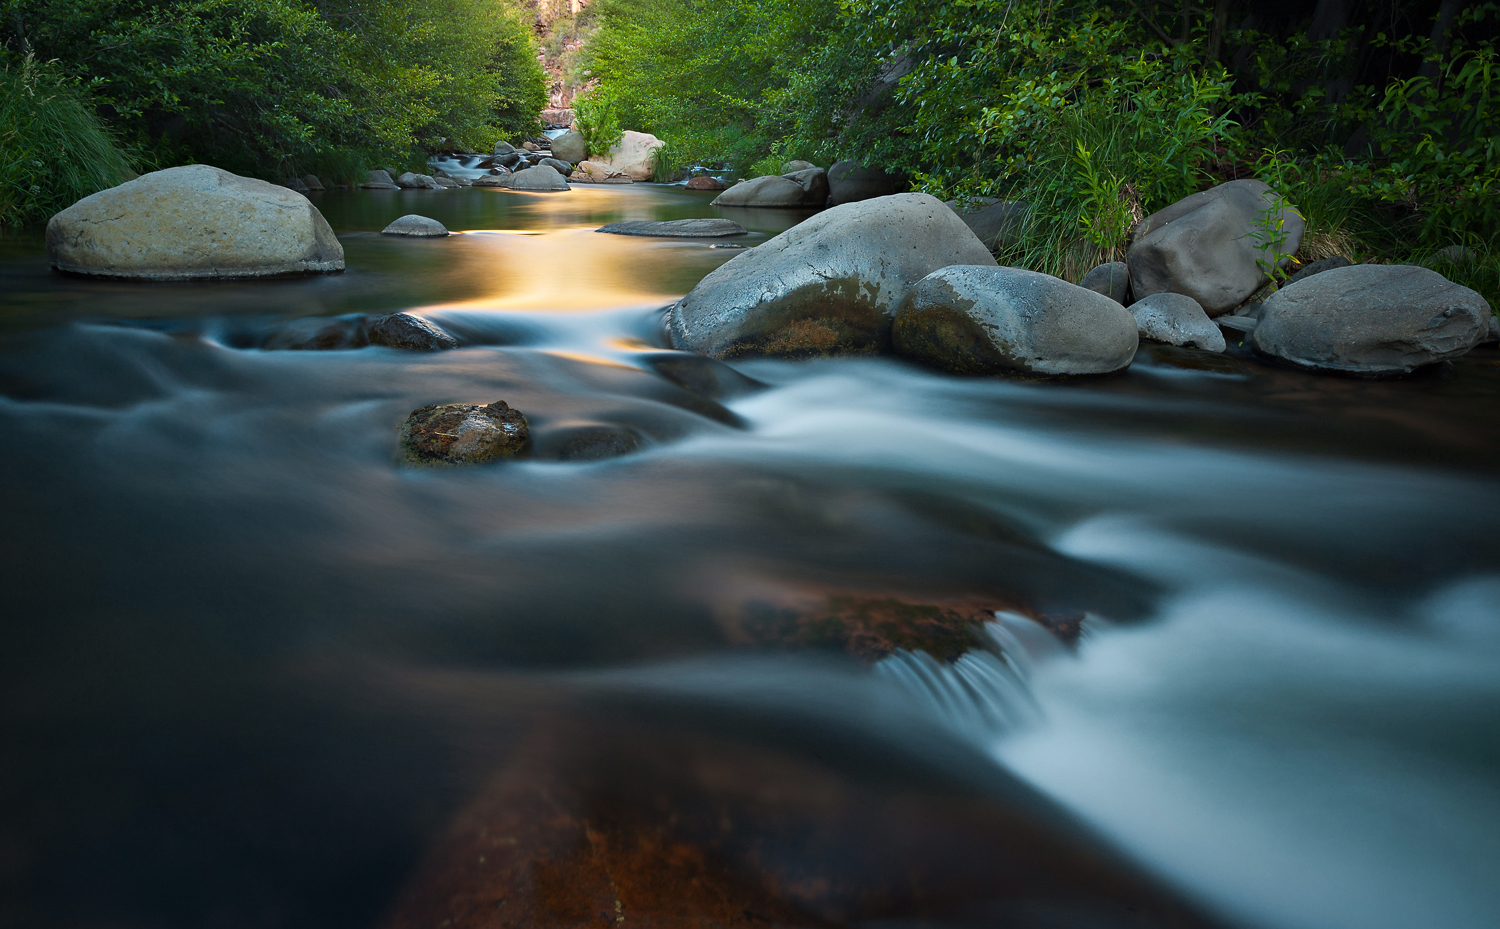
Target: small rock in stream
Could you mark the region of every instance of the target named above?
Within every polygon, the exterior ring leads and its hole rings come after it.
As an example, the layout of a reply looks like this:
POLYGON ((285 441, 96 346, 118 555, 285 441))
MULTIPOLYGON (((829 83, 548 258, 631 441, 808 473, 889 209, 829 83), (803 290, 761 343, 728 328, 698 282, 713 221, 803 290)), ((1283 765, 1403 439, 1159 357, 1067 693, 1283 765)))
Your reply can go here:
POLYGON ((523 414, 511 408, 502 400, 487 405, 465 404, 432 404, 413 411, 402 426, 400 432, 403 458, 407 463, 430 466, 478 464, 517 455, 529 445, 529 426, 523 414))
POLYGON ((369 343, 377 345, 415 351, 438 351, 457 348, 459 342, 445 331, 424 319, 407 313, 397 313, 377 318, 370 322, 368 332, 369 343))
POLYGON ((695 218, 657 222, 647 221, 627 221, 608 224, 595 231, 601 233, 634 236, 661 237, 726 237, 746 234, 746 229, 734 221, 721 218, 695 218))
POLYGON ((444 237, 450 234, 446 227, 436 220, 417 214, 407 214, 395 220, 382 230, 383 235, 414 237, 444 237))

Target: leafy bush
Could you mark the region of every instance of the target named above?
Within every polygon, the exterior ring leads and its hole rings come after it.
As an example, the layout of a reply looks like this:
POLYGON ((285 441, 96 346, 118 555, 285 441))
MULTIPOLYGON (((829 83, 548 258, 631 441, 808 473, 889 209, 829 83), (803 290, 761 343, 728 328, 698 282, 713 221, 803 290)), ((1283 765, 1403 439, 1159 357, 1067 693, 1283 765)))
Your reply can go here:
POLYGON ((134 175, 127 154, 93 113, 86 91, 65 79, 54 64, 39 63, 30 55, 0 70, 0 225, 13 225, 44 219, 82 197, 116 185, 134 175))

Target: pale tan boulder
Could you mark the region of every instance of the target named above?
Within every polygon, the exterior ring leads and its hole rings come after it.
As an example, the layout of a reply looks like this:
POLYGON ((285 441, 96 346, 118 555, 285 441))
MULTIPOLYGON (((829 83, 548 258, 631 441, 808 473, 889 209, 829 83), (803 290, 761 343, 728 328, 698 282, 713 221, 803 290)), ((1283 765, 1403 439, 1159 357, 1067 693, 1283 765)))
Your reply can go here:
POLYGON ((626 130, 621 141, 605 156, 594 155, 590 160, 613 171, 622 173, 637 181, 650 181, 655 173, 654 151, 665 145, 663 141, 648 133, 626 130))
POLYGON ((343 249, 325 219, 306 197, 282 186, 240 176, 206 165, 190 165, 158 171, 84 198, 51 218, 45 234, 51 266, 68 273, 145 280, 178 280, 255 277, 343 271, 345 266, 343 249))

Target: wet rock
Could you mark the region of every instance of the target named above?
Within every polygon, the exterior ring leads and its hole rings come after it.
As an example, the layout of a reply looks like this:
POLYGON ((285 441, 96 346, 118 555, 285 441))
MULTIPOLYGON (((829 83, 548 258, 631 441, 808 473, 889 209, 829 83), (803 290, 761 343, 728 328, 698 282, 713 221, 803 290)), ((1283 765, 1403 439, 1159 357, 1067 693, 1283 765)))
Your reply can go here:
POLYGON ((1283 286, 1288 286, 1312 276, 1323 272, 1343 267, 1348 267, 1353 264, 1350 260, 1342 256, 1332 256, 1304 265, 1287 280, 1283 286))
POLYGON ((722 237, 743 235, 747 233, 743 226, 730 220, 719 218, 697 218, 661 222, 641 221, 629 221, 608 224, 595 231, 602 233, 636 236, 671 237, 722 237))
POLYGON ((440 189, 434 178, 428 175, 411 172, 405 172, 396 178, 395 182, 398 187, 405 189, 440 189))
POLYGON ((663 378, 699 396, 715 401, 730 399, 766 389, 768 385, 746 375, 715 359, 700 355, 680 352, 665 352, 648 356, 643 359, 650 368, 663 378))
POLYGON ((1001 201, 994 198, 980 197, 965 201, 947 201, 946 203, 991 251, 998 251, 1014 243, 1023 230, 1029 205, 1019 201, 1001 201))
POLYGON ((502 400, 486 405, 464 404, 432 404, 413 411, 401 427, 400 434, 403 457, 408 463, 422 465, 458 465, 477 464, 518 455, 529 445, 529 426, 523 414, 511 408, 502 400))
POLYGON ((1227 347, 1223 334, 1192 297, 1171 293, 1158 293, 1131 304, 1129 311, 1135 318, 1140 338, 1177 346, 1194 347, 1214 352, 1224 352, 1227 347))
POLYGON ((578 462, 610 459, 630 454, 644 448, 645 442, 638 432, 628 427, 612 424, 580 424, 549 429, 535 437, 534 456, 548 460, 578 462))
POLYGON ((1269 281, 1266 270, 1276 253, 1291 254, 1299 247, 1306 224, 1292 205, 1260 180, 1237 180, 1194 194, 1146 218, 1135 228, 1135 240, 1127 254, 1132 292, 1137 300, 1164 291, 1193 297, 1211 318, 1229 312, 1269 281), (1280 223, 1280 244, 1264 241, 1263 217, 1270 216, 1280 223))
POLYGON ((382 234, 387 235, 418 237, 444 237, 449 235, 449 231, 441 223, 436 220, 416 214, 407 214, 395 220, 382 230, 382 234))
POLYGON ((828 209, 733 259, 708 275, 672 309, 667 327, 673 347, 723 358, 751 355, 791 357, 876 353, 889 346, 891 319, 908 288, 934 270, 954 264, 995 264, 992 256, 950 209, 926 194, 901 194, 828 209))
POLYGON ((719 191, 725 189, 723 183, 717 178, 709 176, 701 176, 689 179, 685 185, 685 189, 694 190, 719 191))
POLYGON ((549 192, 566 191, 570 189, 567 180, 553 167, 546 165, 541 165, 521 170, 505 179, 506 183, 502 186, 515 190, 538 192, 549 192))
POLYGON ((45 230, 48 259, 53 267, 69 273, 141 280, 181 280, 259 277, 343 271, 344 250, 320 212, 305 196, 266 181, 241 177, 207 165, 191 165, 158 171, 84 198, 52 217, 45 230))
POLYGON ((396 313, 374 319, 369 324, 369 340, 371 344, 413 351, 438 351, 458 348, 458 342, 448 333, 429 321, 408 313, 396 313))
POLYGON ((286 187, 299 193, 305 194, 311 192, 311 188, 299 177, 292 177, 282 181, 282 186, 286 187))
POLYGON ((830 205, 862 201, 896 193, 901 186, 899 177, 877 168, 867 168, 854 161, 835 162, 827 171, 830 205))
POLYGON ((1127 302, 1129 295, 1129 275, 1128 266, 1123 262, 1111 262, 1098 265, 1086 274, 1080 282, 1080 286, 1104 295, 1123 305, 1127 302))
POLYGON ((1136 323, 1130 312, 1110 298, 1051 276, 1017 268, 956 266, 935 270, 910 290, 897 311, 893 336, 896 352, 940 369, 969 374, 1020 373, 1053 376, 1109 373, 1130 365, 1138 344, 1136 323))
POLYGON ((623 174, 636 181, 650 181, 655 171, 655 151, 666 144, 653 135, 626 129, 620 142, 607 154, 592 153, 591 161, 611 171, 623 174))
POLYGON ((781 176, 768 176, 756 178, 730 188, 713 201, 712 205, 726 207, 790 208, 816 208, 824 205, 828 198, 828 184, 826 172, 816 167, 781 176))
POLYGON ((303 175, 301 180, 308 190, 313 191, 325 191, 325 187, 317 176, 312 174, 303 175))
POLYGON ((1356 265, 1326 272, 1283 288, 1266 300, 1252 339, 1257 352, 1299 367, 1360 375, 1390 375, 1407 373, 1425 365, 1460 356, 1478 344, 1487 333, 1492 310, 1482 296, 1426 268, 1397 265, 1356 265))
POLYGON ((389 174, 385 170, 376 169, 368 172, 366 181, 360 185, 363 189, 399 189, 389 174))
POLYGON ((260 347, 266 350, 311 351, 345 350, 361 348, 369 344, 367 329, 363 315, 340 317, 314 317, 297 320, 280 327, 269 336, 260 347))
POLYGON ((552 150, 554 157, 575 165, 585 160, 588 155, 587 146, 584 136, 576 130, 570 130, 552 140, 552 150))

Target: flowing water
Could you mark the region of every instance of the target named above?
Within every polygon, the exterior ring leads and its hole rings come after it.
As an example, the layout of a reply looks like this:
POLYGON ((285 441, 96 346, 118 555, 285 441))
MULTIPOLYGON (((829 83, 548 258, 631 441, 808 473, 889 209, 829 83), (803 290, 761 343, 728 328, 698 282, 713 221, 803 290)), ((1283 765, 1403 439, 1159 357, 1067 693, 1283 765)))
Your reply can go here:
MULTIPOLYGON (((0 238, 0 409, 4 618, 0 628, 0 927, 440 925, 389 915, 454 878, 442 851, 502 772, 559 792, 602 779, 625 821, 724 822, 723 856, 783 877, 782 894, 837 922, 873 926, 1237 926, 1285 929, 1479 929, 1500 924, 1500 359, 1492 347, 1405 381, 1325 379, 1194 351, 1144 347, 1128 374, 1068 384, 949 377, 886 358, 718 365, 666 350, 660 309, 737 252, 705 242, 596 235, 603 222, 717 215, 706 194, 644 184, 537 195, 495 190, 334 192, 314 196, 346 246, 346 275, 254 283, 128 285, 49 274, 38 234, 0 238), (955 663, 900 650, 876 664, 747 635, 747 610, 827 595, 1008 603, 955 663), (527 414, 537 445, 533 458, 464 470, 412 471, 396 463, 396 427, 424 403, 501 399, 527 414), (452 352, 270 350, 276 333, 304 318, 404 311, 428 315, 464 341, 452 352), (625 457, 576 461, 571 441, 603 427, 641 446, 625 457), (460 233, 443 241, 381 238, 379 228, 415 210, 460 233), (1064 644, 1027 616, 1083 616, 1077 644, 1064 644)), ((803 216, 739 210, 754 246, 803 216)))

